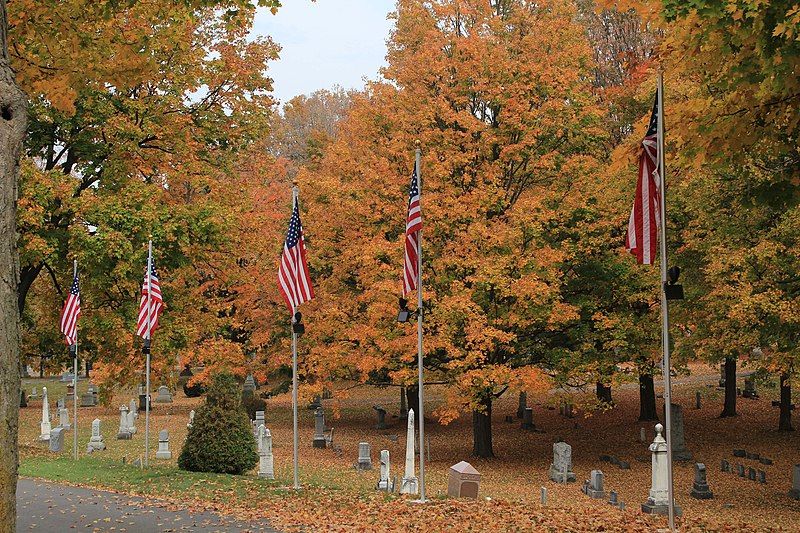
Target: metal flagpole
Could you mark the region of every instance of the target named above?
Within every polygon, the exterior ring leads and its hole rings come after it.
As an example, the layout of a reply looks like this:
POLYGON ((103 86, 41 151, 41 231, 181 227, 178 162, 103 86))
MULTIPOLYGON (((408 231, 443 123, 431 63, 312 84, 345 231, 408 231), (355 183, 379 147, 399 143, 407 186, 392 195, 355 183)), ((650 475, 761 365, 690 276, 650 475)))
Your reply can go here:
MULTIPOLYGON (((425 451, 424 428, 424 398, 423 355, 423 302, 422 279, 422 228, 418 232, 418 277, 417 282, 418 304, 417 308, 418 314, 418 368, 419 434, 420 474, 419 478, 420 494, 419 502, 426 502, 425 485, 425 451)), ((417 182, 421 208, 421 150, 419 141, 416 141, 415 162, 417 177, 417 182)))
POLYGON ((660 256, 661 278, 662 338, 665 416, 665 434, 667 446, 668 494, 668 517, 670 530, 674 532, 674 512, 673 464, 672 451, 671 428, 671 390, 669 328, 669 317, 668 302, 666 291, 668 268, 666 234, 666 187, 664 159, 664 136, 663 71, 658 71, 657 104, 658 108, 657 123, 658 164, 660 196, 660 256))
MULTIPOLYGON (((75 329, 75 343, 73 347, 73 375, 73 416, 74 422, 73 445, 73 451, 74 459, 78 460, 78 413, 77 404, 78 372, 78 365, 77 352, 78 348, 77 321, 76 319, 75 329)), ((74 260, 73 267, 73 279, 77 278, 77 260, 74 260)))
POLYGON ((149 426, 150 404, 150 375, 151 353, 151 336, 152 332, 151 313, 151 282, 152 260, 152 238, 148 243, 148 256, 146 276, 147 283, 146 304, 145 311, 147 314, 146 319, 147 325, 145 330, 146 334, 144 341, 143 350, 146 356, 146 366, 145 415, 145 443, 144 466, 145 468, 149 466, 149 426))
MULTIPOLYGON (((293 312, 291 321, 292 323, 292 399, 293 421, 293 485, 295 490, 300 490, 299 477, 299 443, 298 420, 298 374, 297 351, 297 334, 294 327, 295 316, 293 312)), ((299 189, 295 182, 292 189, 292 196, 293 200, 292 209, 296 206, 299 193, 299 189)))

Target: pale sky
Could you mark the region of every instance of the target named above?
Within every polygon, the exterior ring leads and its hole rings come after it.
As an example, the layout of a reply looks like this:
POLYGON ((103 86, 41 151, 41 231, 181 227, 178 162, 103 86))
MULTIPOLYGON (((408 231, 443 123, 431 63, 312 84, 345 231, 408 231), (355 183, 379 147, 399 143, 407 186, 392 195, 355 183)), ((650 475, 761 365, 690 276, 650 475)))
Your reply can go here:
POLYGON ((307 94, 318 89, 328 89, 336 85, 346 88, 363 88, 363 78, 377 79, 379 69, 385 65, 386 44, 393 22, 385 17, 395 9, 395 0, 283 0, 283 5, 276 16, 261 8, 256 17, 253 30, 254 35, 268 35, 282 47, 279 60, 270 64, 269 75, 274 79, 274 96, 283 103, 299 94, 307 94))

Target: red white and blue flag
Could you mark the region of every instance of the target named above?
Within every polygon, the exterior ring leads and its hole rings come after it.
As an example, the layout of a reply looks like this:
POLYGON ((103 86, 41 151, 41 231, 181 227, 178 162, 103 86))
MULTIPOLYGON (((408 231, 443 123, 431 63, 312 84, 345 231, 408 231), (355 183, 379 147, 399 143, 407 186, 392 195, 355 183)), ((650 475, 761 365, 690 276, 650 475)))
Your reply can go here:
POLYGON ((81 313, 79 282, 77 274, 75 274, 69 293, 69 295, 62 309, 60 323, 60 330, 65 336, 66 345, 70 346, 75 345, 77 341, 77 325, 78 319, 81 313))
POLYGON ((656 95, 648 130, 641 144, 641 150, 639 158, 639 169, 635 201, 630 215, 625 244, 627 250, 636 257, 639 264, 653 264, 655 260, 658 238, 658 232, 660 221, 660 203, 661 195, 659 189, 660 184, 658 162, 658 95, 656 95))
POLYGON ((164 305, 159 279, 153 262, 151 257, 150 264, 150 272, 145 274, 142 290, 142 295, 137 323, 137 330, 136 334, 144 339, 151 339, 152 331, 157 328, 159 317, 163 309, 164 305))
POLYGON ((420 204, 420 196, 418 176, 418 170, 415 163, 414 171, 412 174, 410 186, 405 236, 404 272, 403 275, 403 293, 404 295, 414 290, 418 287, 419 275, 419 237, 422 226, 422 220, 420 204))
POLYGON ((300 304, 311 300, 314 296, 307 260, 302 226, 299 211, 298 200, 295 196, 292 214, 278 271, 279 288, 292 315, 300 304))

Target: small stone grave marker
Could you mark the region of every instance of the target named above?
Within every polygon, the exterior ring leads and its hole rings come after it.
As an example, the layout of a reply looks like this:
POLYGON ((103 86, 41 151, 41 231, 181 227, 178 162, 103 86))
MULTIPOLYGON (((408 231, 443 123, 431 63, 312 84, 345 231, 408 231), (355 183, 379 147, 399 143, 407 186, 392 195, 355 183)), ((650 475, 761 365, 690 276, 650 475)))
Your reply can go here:
POLYGON ((171 459, 171 452, 169 449, 169 437, 167 429, 163 429, 159 431, 158 439, 158 449, 156 453, 156 458, 159 459, 167 460, 171 459))
POLYGON ((95 451, 103 450, 107 449, 100 431, 100 419, 96 418, 92 423, 91 436, 89 442, 87 446, 87 453, 91 453, 95 451))
POLYGON ((360 442, 359 444, 357 465, 356 466, 358 470, 368 470, 372 469, 371 456, 371 445, 367 442, 360 442))
POLYGON ((173 401, 172 396, 168 388, 164 384, 158 388, 158 392, 155 401, 157 403, 172 403, 173 401))
POLYGON ((746 477, 746 475, 745 466, 741 464, 737 464, 737 475, 742 478, 746 477))
POLYGON ((599 499, 604 499, 607 495, 604 489, 604 473, 600 470, 592 470, 590 479, 585 481, 582 491, 592 498, 599 499))
POLYGON ((721 462, 721 471, 725 473, 730 473, 731 469, 730 464, 728 461, 723 459, 721 462))
POLYGON ((394 488, 391 478, 390 461, 390 455, 388 450, 381 450, 380 457, 380 477, 376 487, 379 490, 387 492, 393 492, 394 488))
POLYGON ((759 483, 764 484, 766 484, 766 472, 762 470, 759 470, 758 473, 758 479, 759 483))
POLYGON ((748 479, 754 481, 756 480, 756 470, 752 467, 748 467, 748 479))
POLYGON ((572 449, 570 445, 564 442, 557 442, 553 444, 553 462, 550 466, 549 473, 550 480, 560 483, 575 482, 576 478, 575 474, 572 470, 572 449))
POLYGON ((468 498, 477 499, 479 490, 481 475, 472 465, 465 461, 461 461, 455 465, 451 466, 449 471, 448 496, 455 498, 468 498))
POLYGON ((259 426, 259 465, 258 476, 267 479, 274 479, 274 462, 272 436, 270 430, 263 425, 259 426))
POLYGON ((385 419, 386 413, 386 409, 380 406, 376 405, 372 407, 376 412, 377 417, 377 421, 375 429, 382 430, 387 428, 386 420, 385 419))
POLYGON ((65 430, 69 430, 71 427, 69 416, 69 410, 63 407, 59 409, 59 427, 61 427, 65 430))
POLYGON ((796 500, 800 500, 800 464, 798 464, 793 466, 793 475, 792 488, 789 492, 790 497, 796 500))
POLYGON ((707 481, 707 474, 705 464, 701 463, 695 463, 695 474, 693 486, 690 494, 693 498, 700 499, 709 499, 713 498, 713 494, 709 489, 707 481))
POLYGON ((324 412, 321 406, 315 410, 315 431, 312 444, 314 448, 326 448, 324 412))
POLYGON ((535 426, 533 420, 533 411, 531 407, 525 407, 523 414, 523 420, 521 428, 525 430, 534 430, 535 426))
POLYGON ((52 452, 60 452, 63 447, 64 438, 63 437, 66 428, 61 427, 57 427, 50 432, 49 446, 49 450, 52 452))

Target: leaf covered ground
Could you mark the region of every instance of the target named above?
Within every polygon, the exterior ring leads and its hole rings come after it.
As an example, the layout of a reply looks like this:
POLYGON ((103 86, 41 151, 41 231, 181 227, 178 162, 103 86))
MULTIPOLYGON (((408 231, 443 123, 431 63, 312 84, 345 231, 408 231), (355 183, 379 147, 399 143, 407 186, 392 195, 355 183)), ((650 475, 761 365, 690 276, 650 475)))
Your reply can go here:
MULTIPOLYGON (((182 472, 176 468, 177 456, 186 433, 187 412, 199 403, 177 394, 174 404, 155 404, 151 422, 151 444, 155 450, 158 430, 169 428, 173 460, 158 461, 151 455, 151 469, 141 470, 130 465, 143 452, 144 416, 139 417, 138 430, 132 441, 117 441, 118 406, 132 394, 117 394, 111 407, 80 408, 79 463, 72 462, 72 431, 67 433, 63 453, 54 455, 38 441, 41 401, 34 400, 22 411, 20 428, 21 474, 140 495, 170 501, 177 505, 269 520, 281 530, 380 531, 422 530, 427 531, 648 531, 665 526, 665 520, 642 515, 638 510, 650 487, 650 458, 645 445, 639 442, 639 427, 645 427, 651 440, 653 423, 638 424, 638 392, 635 386, 624 385, 614 390, 615 409, 588 414, 579 408, 574 419, 560 417, 552 393, 529 398, 540 433, 520 430, 517 418, 510 424, 503 419, 516 411, 516 397, 503 397, 494 407, 494 459, 472 459, 471 418, 467 415, 444 427, 429 419, 426 427, 431 456, 426 468, 429 505, 418 505, 402 497, 375 492, 379 449, 390 450, 393 476, 402 477, 405 422, 395 417, 399 407, 399 389, 356 388, 337 403, 338 419, 331 416, 333 399, 324 402, 341 456, 331 449, 312 449, 313 413, 301 409, 301 479, 305 488, 297 495, 287 488, 291 481, 291 408, 286 395, 268 401, 266 419, 274 437, 276 481, 259 480, 254 474, 239 477, 182 472), (479 501, 446 499, 448 466, 462 460, 469 461, 483 474, 479 501), (560 437, 572 445, 577 484, 559 485, 547 480, 547 470, 552 458, 552 443, 560 437), (604 471, 607 490, 615 490, 628 509, 622 511, 582 495, 578 486, 596 467, 604 471), (87 457, 85 451, 91 418, 100 417, 108 450, 87 457), (374 470, 362 473, 353 469, 360 440, 372 443, 374 470), (374 404, 382 404, 389 410, 387 430, 375 430, 374 404), (626 471, 598 459, 605 453, 629 462, 632 468, 626 471), (546 507, 539 502, 540 486, 548 487, 549 499, 546 507)), ((788 498, 792 465, 800 462, 800 433, 777 433, 777 409, 770 406, 771 391, 764 391, 761 400, 739 399, 740 417, 720 420, 721 391, 707 385, 717 379, 710 373, 704 383, 694 376, 677 381, 673 395, 685 408, 687 446, 694 455, 693 463, 675 463, 676 498, 683 510, 682 529, 700 531, 797 531, 800 526, 800 502, 788 498), (714 499, 702 501, 689 497, 694 461, 705 462, 714 499), (721 459, 766 470, 768 483, 764 485, 720 472, 721 459), (773 459, 771 467, 731 456, 733 448, 743 448, 773 459), (697 390, 704 396, 702 409, 693 408, 697 390)), ((47 382, 52 405, 63 392, 63 384, 47 382)), ((437 405, 437 387, 430 387, 431 406, 437 405)), ((576 406, 592 398, 589 394, 575 398, 576 406)), ((34 380, 40 391, 44 381, 34 380)))

